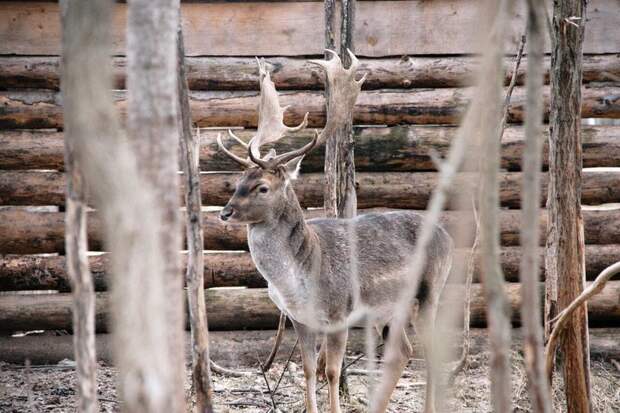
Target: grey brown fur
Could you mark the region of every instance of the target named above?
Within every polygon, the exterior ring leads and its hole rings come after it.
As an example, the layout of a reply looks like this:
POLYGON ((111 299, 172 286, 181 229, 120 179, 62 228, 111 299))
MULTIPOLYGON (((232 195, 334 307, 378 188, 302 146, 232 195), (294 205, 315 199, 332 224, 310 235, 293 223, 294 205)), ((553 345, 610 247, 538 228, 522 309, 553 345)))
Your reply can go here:
MULTIPOLYGON (((303 212, 293 188, 302 157, 323 137, 319 135, 297 157, 269 155, 261 159, 259 149, 262 140, 271 141, 282 136, 278 129, 271 135, 263 129, 248 146, 249 159, 232 158, 247 168, 239 180, 235 192, 220 214, 222 220, 248 225, 248 244, 257 269, 268 282, 269 295, 279 308, 291 319, 300 339, 306 384, 306 409, 308 413, 316 413, 316 341, 318 337, 326 336, 326 375, 329 386, 330 411, 340 413, 338 381, 347 338, 347 327, 367 316, 380 333, 389 325, 401 292, 408 284, 408 278, 412 270, 412 255, 422 221, 421 215, 408 211, 366 214, 349 219, 323 218, 304 220, 303 212), (288 159, 287 163, 274 161, 274 159, 288 159)), ((422 278, 417 303, 411 303, 412 318, 421 310, 425 331, 432 332, 438 300, 450 270, 453 250, 453 240, 442 227, 436 226, 428 251, 428 262, 422 278)), ((392 333, 401 335, 401 352, 397 357, 384 361, 390 372, 386 385, 381 388, 371 406, 373 412, 385 412, 391 394, 411 354, 411 346, 404 331, 392 333)), ((358 92, 360 83, 354 80, 355 59, 352 55, 353 66, 347 71, 333 61, 325 67, 331 80, 340 76, 339 88, 347 88, 347 83, 358 92)), ((426 411, 434 411, 432 379, 428 373, 426 411)), ((272 116, 270 124, 281 122, 281 114, 274 110, 272 114, 261 104, 260 117, 272 116)), ((267 75, 261 91, 274 87, 267 75)), ((344 115, 336 113, 330 119, 342 119, 344 115)), ((352 106, 355 102, 354 95, 348 104, 352 106)), ((350 114, 351 108, 341 110, 350 114)), ((277 100, 268 106, 275 107, 277 100)), ((428 364, 432 358, 427 354, 428 364)))

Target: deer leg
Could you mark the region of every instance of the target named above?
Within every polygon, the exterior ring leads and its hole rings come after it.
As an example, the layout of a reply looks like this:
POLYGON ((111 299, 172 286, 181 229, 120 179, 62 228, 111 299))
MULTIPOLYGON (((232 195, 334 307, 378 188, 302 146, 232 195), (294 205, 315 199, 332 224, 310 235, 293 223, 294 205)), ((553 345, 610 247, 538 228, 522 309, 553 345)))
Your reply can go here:
POLYGON ((308 413, 318 413, 316 397, 316 366, 317 362, 316 339, 316 333, 306 326, 293 321, 293 325, 297 333, 301 349, 302 362, 306 384, 306 393, 305 397, 306 411, 308 413))
POLYGON ((331 413, 340 413, 339 384, 341 369, 344 356, 346 350, 346 346, 348 331, 344 330, 336 333, 328 334, 325 341, 326 345, 326 362, 325 371, 328 383, 330 406, 331 413))
POLYGON ((436 302, 437 301, 433 300, 429 303, 429 307, 422 317, 422 328, 418 333, 424 349, 424 356, 426 363, 426 395, 424 409, 424 413, 434 413, 436 410, 436 379, 437 373, 435 369, 436 365, 436 357, 434 345, 435 322, 437 309, 436 302))
MULTIPOLYGON (((375 395, 371 403, 370 413, 382 413, 386 411, 390 398, 403 371, 408 363, 409 359, 413 353, 413 349, 410 343, 405 331, 401 329, 400 336, 401 334, 399 350, 384 360, 384 364, 383 373, 378 387, 376 388, 375 395)), ((395 334, 396 332, 390 330, 390 334, 395 334)))
POLYGON ((324 337, 321 343, 319 350, 317 362, 317 378, 322 381, 325 377, 326 359, 326 349, 327 345, 326 342, 326 338, 324 337))

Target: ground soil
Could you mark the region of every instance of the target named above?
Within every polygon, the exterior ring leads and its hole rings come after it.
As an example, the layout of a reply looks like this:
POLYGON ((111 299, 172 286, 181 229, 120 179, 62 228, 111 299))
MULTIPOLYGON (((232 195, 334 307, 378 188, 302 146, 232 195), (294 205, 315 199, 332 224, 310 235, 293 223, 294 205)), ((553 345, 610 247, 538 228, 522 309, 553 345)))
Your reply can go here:
MULTIPOLYGON (((258 369, 246 368, 247 376, 235 377, 214 374, 215 401, 218 412, 269 412, 275 404, 280 412, 303 412, 303 374, 297 356, 290 362, 276 392, 273 392, 286 364, 287 354, 280 354, 279 359, 265 376, 272 393, 268 391, 265 379, 258 369)), ((0 363, 0 412, 23 412, 27 411, 56 412, 75 411, 76 399, 76 376, 70 360, 58 365, 25 367, 20 365, 0 363)), ((489 398, 488 353, 482 352, 470 357, 467 368, 456 377, 454 384, 442 399, 447 403, 447 412, 490 412, 489 398)), ((612 360, 592 360, 592 401, 595 412, 610 413, 620 412, 620 366, 612 360)), ((392 398, 390 412, 421 412, 423 407, 425 385, 423 361, 412 359, 392 398)), ((98 370, 100 412, 118 412, 121 406, 115 388, 116 369, 102 363, 98 370)), ((516 412, 529 412, 529 402, 522 356, 515 346, 512 352, 513 366, 513 401, 516 412)), ((350 398, 343 405, 345 412, 367 412, 369 376, 349 376, 350 398)), ((561 377, 554 381, 554 403, 557 411, 564 412, 561 377)), ((327 390, 324 386, 319 392, 320 411, 327 411, 327 390)), ((186 383, 186 395, 191 406, 191 387, 189 377, 186 383)), ((351 367, 361 369, 366 367, 363 359, 351 367)), ((348 354, 348 361, 354 360, 356 354, 348 354)))

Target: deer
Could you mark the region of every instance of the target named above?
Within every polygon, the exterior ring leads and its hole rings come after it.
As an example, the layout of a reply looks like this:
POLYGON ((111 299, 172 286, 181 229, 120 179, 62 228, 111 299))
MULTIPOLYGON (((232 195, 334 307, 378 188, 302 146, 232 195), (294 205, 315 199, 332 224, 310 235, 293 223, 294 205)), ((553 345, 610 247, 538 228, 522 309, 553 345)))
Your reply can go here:
MULTIPOLYGON (((318 413, 316 398, 317 339, 324 340, 326 357, 325 371, 331 413, 340 413, 339 386, 340 370, 345 353, 349 327, 355 314, 362 313, 371 320, 377 331, 400 335, 400 353, 392 360, 385 360, 389 368, 371 403, 370 412, 384 412, 388 407, 390 397, 413 352, 406 331, 387 331, 395 310, 393 306, 407 282, 411 267, 411 257, 417 234, 422 224, 422 215, 411 211, 376 212, 359 215, 351 219, 325 218, 306 219, 293 187, 304 156, 350 118, 365 77, 355 80, 359 62, 351 51, 347 51, 351 62, 349 68, 344 67, 337 53, 328 49, 331 60, 310 60, 325 72, 330 93, 326 123, 321 133, 315 130, 312 140, 298 149, 279 154, 273 149, 261 156, 261 146, 279 141, 286 134, 307 128, 308 112, 298 126, 287 126, 284 122, 285 107, 280 106, 278 95, 264 60, 257 59, 260 89, 258 127, 255 135, 246 143, 229 130, 230 137, 247 151, 247 157, 236 155, 223 144, 221 136, 216 137, 219 148, 244 169, 228 202, 220 212, 220 219, 228 223, 247 225, 248 243, 251 256, 257 269, 267 282, 269 298, 291 320, 299 340, 306 386, 305 403, 307 413, 318 413)), ((452 264, 453 241, 444 228, 437 224, 428 249, 428 257, 415 302, 410 304, 412 317, 418 310, 426 329, 433 329, 439 295, 445 284, 452 264)), ((425 349, 428 367, 425 411, 434 411, 434 401, 429 352, 433 350, 427 345, 425 349)))

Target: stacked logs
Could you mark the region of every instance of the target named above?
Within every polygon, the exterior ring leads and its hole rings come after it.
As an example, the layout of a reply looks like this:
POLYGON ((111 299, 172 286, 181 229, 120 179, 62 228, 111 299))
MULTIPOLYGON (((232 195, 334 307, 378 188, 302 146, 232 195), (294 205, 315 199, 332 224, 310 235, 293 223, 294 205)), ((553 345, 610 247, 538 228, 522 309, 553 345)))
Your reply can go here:
MULTIPOLYGON (((0 3, 0 28, 12 27, 12 33, 0 47, 0 291, 22 292, 18 294, 0 294, 0 331, 71 328, 71 303, 64 253, 64 170, 62 102, 59 90, 58 28, 46 20, 59 21, 57 4, 0 3), (44 35, 33 36, 31 27, 40 26, 44 35), (51 290, 56 294, 23 294, 51 290)), ((368 74, 354 114, 356 180, 360 214, 395 207, 423 211, 438 177, 432 154, 446 155, 471 92, 471 79, 478 62, 462 37, 446 38, 450 33, 428 36, 420 43, 421 36, 397 36, 415 43, 402 43, 407 49, 383 53, 387 32, 409 29, 409 25, 366 24, 355 44, 361 57, 361 74, 368 74), (400 57, 412 51, 429 56, 400 57), (380 28, 377 33, 365 33, 368 27, 380 28)), ((258 79, 253 56, 282 54, 290 57, 267 58, 275 85, 282 92, 282 105, 291 105, 284 116, 286 124, 298 123, 308 111, 310 127, 322 127, 325 121, 322 72, 299 57, 321 53, 322 25, 308 24, 310 15, 322 15, 321 3, 184 3, 188 36, 188 73, 193 121, 200 127, 210 127, 200 135, 203 205, 223 206, 234 189, 237 166, 216 148, 217 127, 236 127, 238 136, 247 141, 252 137, 257 123, 258 79), (243 34, 262 9, 279 11, 268 16, 301 16, 283 38, 280 33, 254 34, 252 44, 245 44, 243 34), (196 28, 213 26, 197 23, 206 16, 227 14, 227 25, 207 34, 196 28), (289 36, 307 39, 319 35, 318 42, 294 42, 289 36)), ((205 284, 211 329, 244 329, 275 328, 279 313, 266 294, 266 282, 254 268, 247 246, 246 228, 220 222, 215 211, 204 212, 205 284)), ((501 221, 502 262, 515 324, 518 320, 519 291, 521 158, 523 150, 523 120, 525 99, 522 62, 510 108, 509 125, 502 140, 501 221)), ((616 9, 610 0, 595 0, 586 48, 582 115, 594 118, 620 118, 620 88, 612 81, 620 76, 620 60, 616 43, 608 36, 616 9)), ((585 209, 584 216, 587 279, 592 280, 600 270, 617 260, 620 253, 620 220, 616 211, 608 209, 585 209)), ((107 332, 107 301, 109 257, 105 250, 98 211, 91 211, 88 218, 89 261, 97 292, 97 331, 107 332)), ((590 126, 583 129, 584 167, 620 167, 620 126, 590 126)), ((324 147, 319 147, 304 159, 301 178, 294 185, 308 218, 322 217, 324 147)), ((620 202, 620 171, 608 170, 584 170, 582 204, 594 205, 620 202)), ((620 282, 611 282, 604 292, 588 304, 592 324, 608 325, 620 323, 620 282)), ((125 57, 114 57, 117 106, 122 115, 126 110, 125 57)), ((441 220, 450 232, 457 222, 474 227, 473 217, 449 205, 441 220)), ((472 292, 472 325, 485 325, 484 302, 478 284, 472 292)), ((276 145, 278 152, 297 148, 310 139, 313 130, 294 134, 276 145)), ((380 4, 409 17, 420 13, 418 2, 387 2, 380 4)), ((376 20, 376 2, 361 2, 357 18, 367 22, 376 20)), ((466 25, 473 12, 458 6, 459 12, 446 17, 466 25)), ((451 284, 448 299, 454 306, 463 296, 460 285, 451 284)), ((437 13, 425 13, 419 24, 432 30, 437 13)), ((458 244, 457 255, 469 254, 472 238, 458 244)), ((123 38, 115 39, 118 55, 122 55, 123 38)), ((539 220, 543 235, 547 216, 543 211, 539 220)), ((457 186, 472 172, 464 170, 457 179, 457 186)), ((457 279, 463 269, 453 268, 453 277, 457 279)), ((241 155, 239 145, 230 148, 241 155)), ((541 282, 545 275, 541 260, 541 282)), ((540 203, 545 205, 545 188, 540 203)), ((505 83, 513 76, 509 70, 505 83)))

